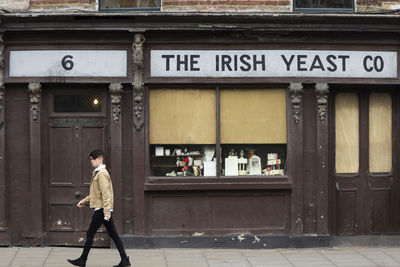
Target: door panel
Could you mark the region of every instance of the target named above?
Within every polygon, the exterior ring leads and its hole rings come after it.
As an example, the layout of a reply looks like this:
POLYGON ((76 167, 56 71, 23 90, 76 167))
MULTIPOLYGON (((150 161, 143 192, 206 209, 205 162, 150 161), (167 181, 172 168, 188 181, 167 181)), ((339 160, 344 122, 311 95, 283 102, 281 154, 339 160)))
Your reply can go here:
MULTIPOLYGON (((351 141, 352 149, 349 145, 343 150, 359 152, 359 157, 350 158, 348 159, 358 161, 351 165, 358 165, 358 169, 352 169, 356 173, 336 173, 335 169, 331 168, 331 176, 335 183, 335 187, 330 191, 336 193, 333 198, 336 202, 332 207, 336 209, 333 213, 335 217, 333 221, 336 223, 336 233, 340 235, 377 234, 400 231, 400 224, 393 219, 399 217, 394 215, 399 207, 399 203, 396 204, 394 195, 398 194, 399 182, 395 174, 397 152, 394 148, 396 142, 395 138, 388 142, 387 138, 398 135, 395 131, 396 116, 398 105, 394 105, 388 115, 387 99, 389 94, 392 103, 396 103, 397 95, 392 91, 383 96, 386 102, 385 107, 377 106, 371 108, 370 103, 383 94, 373 90, 356 93, 359 103, 359 117, 352 120, 357 127, 358 137, 354 137, 354 131, 350 138, 360 139, 356 146, 351 141), (387 149, 391 150, 386 160, 391 160, 390 164, 380 159, 376 159, 377 155, 385 155, 387 149), (386 122, 378 121, 377 112, 381 112, 386 109, 386 122), (370 173, 370 166, 371 162, 374 169, 390 171, 379 173, 370 173), (377 130, 371 127, 372 122, 380 128, 387 126, 391 133, 381 129, 377 130), (382 149, 379 144, 386 147, 389 142, 389 148, 382 149)), ((333 105, 335 120, 335 142, 342 144, 348 140, 337 140, 338 126, 344 134, 340 138, 345 138, 349 127, 343 128, 336 113, 338 105, 333 105)), ((343 117, 348 119, 352 116, 348 111, 355 112, 353 103, 338 112, 343 117)), ((338 164, 337 146, 332 145, 336 161, 334 167, 338 164)), ((350 130, 355 130, 351 126, 350 130)))
MULTIPOLYGON (((86 126, 81 127, 79 150, 80 157, 82 161, 87 161, 88 155, 93 149, 92 148, 106 148, 106 131, 105 127, 101 126, 86 126)), ((90 164, 83 164, 81 171, 81 177, 84 179, 81 181, 81 185, 90 185, 90 181, 92 174, 93 169, 90 164)))
POLYGON ((73 182, 75 182, 75 177, 77 176, 76 169, 72 167, 76 164, 75 151, 74 128, 71 126, 66 127, 58 126, 50 126, 50 181, 50 185, 58 185, 65 184, 74 185, 73 182))
POLYGON ((356 211, 355 205, 357 197, 357 193, 356 190, 349 190, 347 191, 343 190, 338 192, 339 198, 338 196, 339 204, 339 220, 338 224, 339 232, 345 235, 348 234, 353 234, 356 230, 357 223, 355 215, 356 211))

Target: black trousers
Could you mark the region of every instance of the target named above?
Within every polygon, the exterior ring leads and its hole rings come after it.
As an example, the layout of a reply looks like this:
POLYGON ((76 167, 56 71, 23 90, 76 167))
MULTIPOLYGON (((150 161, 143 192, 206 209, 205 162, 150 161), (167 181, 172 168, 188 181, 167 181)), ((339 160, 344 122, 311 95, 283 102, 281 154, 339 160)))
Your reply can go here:
POLYGON ((125 259, 127 256, 124 249, 122 242, 116 230, 113 220, 112 215, 109 221, 104 220, 104 214, 103 209, 99 209, 94 212, 91 220, 89 228, 86 234, 86 240, 83 252, 82 253, 81 258, 87 259, 90 250, 92 246, 94 237, 98 229, 104 224, 107 230, 109 235, 113 240, 119 252, 121 259, 125 259))

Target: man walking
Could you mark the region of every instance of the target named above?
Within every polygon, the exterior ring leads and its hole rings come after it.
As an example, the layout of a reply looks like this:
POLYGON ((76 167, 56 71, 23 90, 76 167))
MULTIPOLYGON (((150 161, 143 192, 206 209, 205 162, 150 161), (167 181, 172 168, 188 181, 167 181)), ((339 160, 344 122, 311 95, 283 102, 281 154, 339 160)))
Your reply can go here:
POLYGON ((88 255, 93 243, 94 236, 102 224, 104 224, 110 236, 113 240, 119 252, 121 258, 121 262, 113 267, 124 267, 131 266, 129 258, 126 254, 121 240, 115 228, 112 215, 113 209, 113 201, 114 201, 112 184, 110 176, 103 163, 104 159, 104 152, 101 150, 94 150, 89 155, 92 167, 94 168, 90 185, 90 195, 80 201, 77 205, 77 207, 89 206, 94 209, 94 211, 89 228, 86 234, 86 240, 83 251, 80 257, 74 260, 66 260, 73 265, 85 267, 88 255))

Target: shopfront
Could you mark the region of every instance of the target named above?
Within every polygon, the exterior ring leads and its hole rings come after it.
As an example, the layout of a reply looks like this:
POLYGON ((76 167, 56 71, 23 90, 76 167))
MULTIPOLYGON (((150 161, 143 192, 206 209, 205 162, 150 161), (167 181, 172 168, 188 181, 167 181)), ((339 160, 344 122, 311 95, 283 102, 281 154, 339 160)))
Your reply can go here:
MULTIPOLYGON (((91 169, 86 159, 88 152, 96 148, 104 148, 116 193, 116 224, 128 247, 176 246, 181 247, 265 247, 327 245, 332 236, 400 233, 400 217, 396 212, 400 204, 400 183, 395 170, 400 167, 398 142, 400 105, 398 65, 399 43, 392 17, 323 17, 307 15, 312 27, 299 18, 259 16, 248 26, 245 15, 209 16, 209 28, 199 24, 202 18, 195 15, 183 17, 168 15, 125 15, 108 13, 101 16, 76 15, 47 17, 44 21, 31 17, 27 28, 24 17, 5 16, 3 20, 4 75, 3 108, 0 112, 3 123, 0 131, 2 178, 4 212, 1 216, 0 241, 5 244, 81 245, 91 211, 78 210, 74 205, 88 190, 91 169), (29 219, 33 223, 26 227, 21 221, 29 219)), ((108 236, 100 233, 96 242, 97 246, 109 246, 108 236)))

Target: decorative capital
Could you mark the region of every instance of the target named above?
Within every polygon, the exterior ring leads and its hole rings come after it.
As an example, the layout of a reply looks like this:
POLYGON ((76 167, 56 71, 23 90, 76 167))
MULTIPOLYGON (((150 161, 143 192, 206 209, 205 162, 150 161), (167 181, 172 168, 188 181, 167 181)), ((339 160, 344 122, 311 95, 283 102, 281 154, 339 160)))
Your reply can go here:
POLYGON ((119 121, 119 119, 121 112, 121 104, 122 94, 123 90, 122 89, 123 87, 121 83, 111 83, 109 86, 109 91, 111 95, 111 96, 112 116, 115 124, 116 123, 119 121))
POLYGON ((290 95, 292 108, 294 120, 295 120, 296 124, 299 123, 299 122, 301 115, 302 99, 303 87, 301 83, 290 83, 289 88, 289 93, 290 95))
POLYGON ((34 120, 38 120, 39 116, 39 108, 40 100, 41 88, 41 84, 36 82, 29 83, 28 88, 28 89, 30 96, 30 102, 32 115, 32 119, 34 120))
POLYGON ((322 123, 324 123, 327 115, 328 109, 328 101, 329 87, 327 83, 317 83, 315 86, 315 91, 317 103, 317 108, 318 114, 322 123))
POLYGON ((144 94, 144 85, 143 81, 144 69, 144 45, 145 39, 143 34, 134 34, 134 42, 132 45, 133 52, 134 80, 132 84, 133 88, 133 122, 136 130, 141 130, 144 124, 143 119, 144 94))

